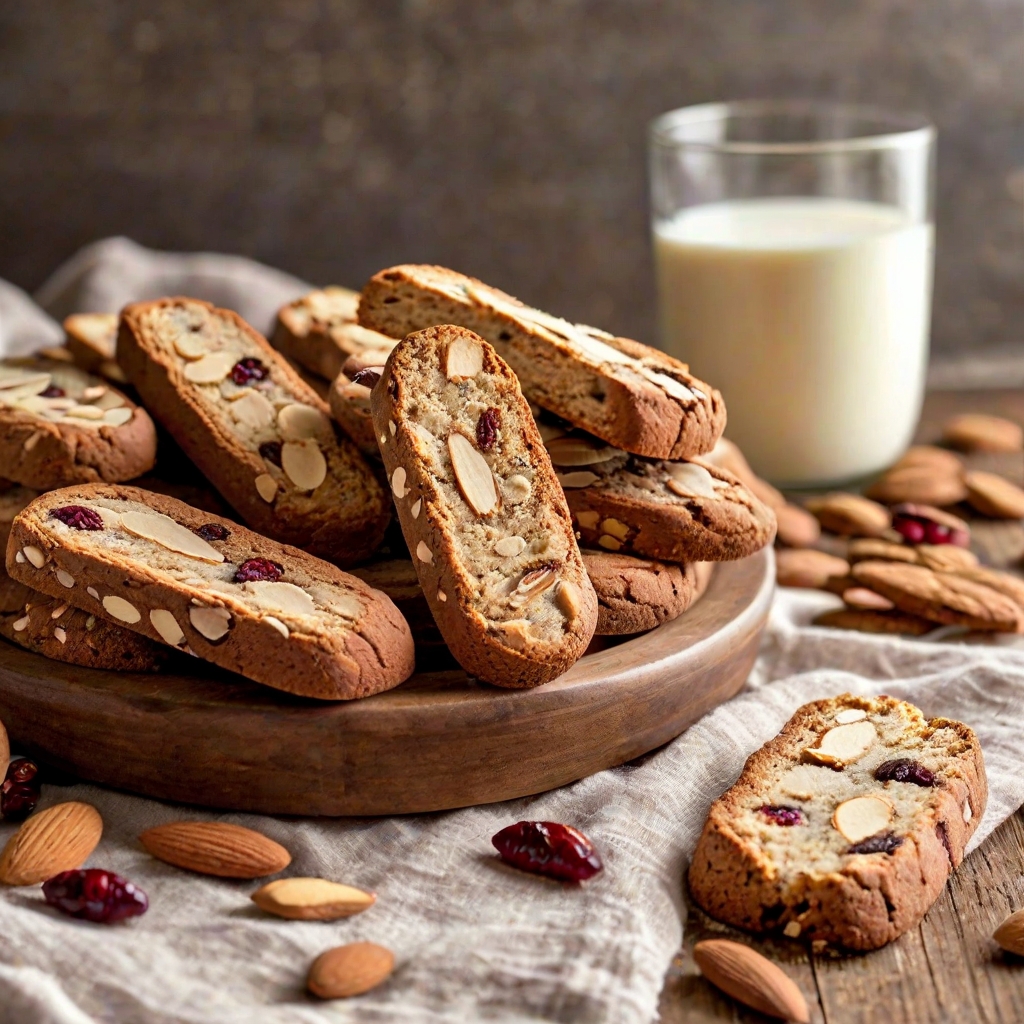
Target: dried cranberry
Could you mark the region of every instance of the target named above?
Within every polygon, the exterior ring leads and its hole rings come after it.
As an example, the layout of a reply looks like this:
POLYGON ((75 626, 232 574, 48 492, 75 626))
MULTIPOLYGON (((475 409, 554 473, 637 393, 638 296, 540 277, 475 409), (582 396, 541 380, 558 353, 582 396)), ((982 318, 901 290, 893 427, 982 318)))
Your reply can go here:
POLYGON ((61 398, 66 396, 66 391, 61 387, 51 384, 40 393, 40 397, 47 398, 61 398))
POLYGON ((932 787, 937 783, 934 774, 918 762, 908 758, 901 758, 884 762, 875 771, 874 776, 877 781, 893 781, 910 783, 923 787, 932 787))
POLYGON ((240 360, 232 367, 230 375, 233 382, 239 386, 245 386, 257 381, 263 380, 269 375, 269 370, 261 360, 253 357, 247 357, 240 360))
POLYGON ((968 525, 956 516, 928 506, 910 503, 904 503, 893 508, 892 527, 908 542, 914 544, 926 543, 934 545, 949 544, 968 548, 970 540, 968 525))
POLYGON ((375 367, 364 367, 356 372, 352 378, 352 382, 366 387, 371 388, 379 381, 382 375, 381 368, 375 367))
POLYGON ((65 871, 44 882, 42 888, 46 903, 73 917, 100 923, 112 923, 143 914, 148 908, 148 899, 145 893, 131 882, 112 872, 94 868, 65 871))
POLYGON ((889 832, 873 836, 850 846, 845 852, 849 854, 864 854, 883 853, 891 855, 903 842, 903 838, 889 832))
POLYGON ((215 523, 209 523, 201 526, 196 530, 198 536, 207 541, 223 541, 229 537, 229 532, 223 525, 215 523))
POLYGON ((257 581, 276 581, 280 579, 284 571, 283 566, 268 559, 262 558, 253 558, 241 563, 235 573, 234 581, 238 583, 257 581))
POLYGON ((591 841, 575 828, 554 822, 538 822, 522 821, 503 829, 492 837, 492 842, 503 860, 517 868, 564 881, 584 881, 602 870, 603 865, 591 841))
POLYGON ((896 517, 893 521, 893 528, 907 541, 912 544, 919 544, 924 542, 925 536, 925 528, 924 524, 916 520, 904 517, 896 517))
POLYGON ((69 527, 79 530, 98 531, 103 529, 103 520, 95 510, 79 505, 69 505, 50 510, 50 516, 57 519, 69 527))
POLYGON ((500 426, 500 411, 496 408, 487 408, 479 417, 476 428, 476 435, 478 446, 482 452, 490 451, 497 438, 497 432, 500 426))
POLYGON ((758 810, 776 824, 782 826, 791 826, 803 824, 803 815, 799 808, 782 805, 764 805, 758 810))
POLYGON ((0 788, 0 814, 5 819, 11 821, 21 821, 28 817, 34 810, 40 798, 41 792, 38 766, 32 761, 26 758, 16 758, 8 765, 5 778, 0 788))
POLYGON ((282 445, 282 441, 268 441, 260 444, 258 450, 261 457, 268 462, 276 466, 281 467, 282 445))

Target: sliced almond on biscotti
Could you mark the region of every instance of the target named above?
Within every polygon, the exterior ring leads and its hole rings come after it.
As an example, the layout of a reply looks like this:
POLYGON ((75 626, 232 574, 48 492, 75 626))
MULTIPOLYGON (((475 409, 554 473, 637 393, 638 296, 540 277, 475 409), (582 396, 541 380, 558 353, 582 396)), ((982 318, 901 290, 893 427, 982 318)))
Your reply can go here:
POLYGON ((157 858, 175 866, 200 873, 229 878, 252 879, 280 872, 291 862, 291 855, 283 846, 253 830, 224 822, 182 821, 154 827, 140 834, 139 839, 147 851, 157 858))
POLYGON ((371 396, 374 425, 399 518, 424 595, 452 653, 467 671, 493 684, 514 687, 536 686, 567 670, 584 652, 596 624, 597 602, 577 548, 566 501, 528 406, 510 369, 485 341, 461 327, 443 326, 411 334, 395 347, 371 396))
MULTIPOLYGON (((463 326, 490 342, 516 373, 526 398, 618 448, 657 458, 688 458, 711 450, 725 425, 725 408, 720 393, 692 376, 683 364, 656 349, 548 315, 474 279, 440 267, 408 265, 381 270, 363 289, 358 311, 361 324, 396 338, 439 323, 463 326)), ((453 350, 448 377, 454 381, 474 376, 475 354, 471 344, 459 342, 453 350)))
POLYGON ((38 884, 62 872, 80 867, 97 846, 102 835, 103 823, 99 812, 91 805, 79 802, 67 802, 50 807, 31 816, 9 840, 0 857, 0 883, 13 886, 24 886, 38 884))
POLYGON ((174 298, 128 305, 122 312, 118 343, 118 360, 144 400, 198 468, 250 526, 264 535, 302 548, 342 566, 357 563, 371 554, 381 541, 389 519, 388 496, 351 438, 331 429, 327 405, 266 340, 234 313, 191 298, 174 298))

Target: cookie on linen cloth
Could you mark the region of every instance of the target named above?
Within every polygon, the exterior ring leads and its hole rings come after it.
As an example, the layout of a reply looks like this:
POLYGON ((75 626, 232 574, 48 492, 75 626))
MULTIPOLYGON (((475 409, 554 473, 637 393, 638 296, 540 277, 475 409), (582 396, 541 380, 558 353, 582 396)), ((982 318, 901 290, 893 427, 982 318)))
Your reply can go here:
POLYGON ((352 441, 335 429, 325 404, 266 341, 236 314, 190 298, 170 298, 127 306, 122 313, 117 352, 118 361, 147 404, 202 473, 252 529, 344 566, 365 560, 379 545, 390 517, 389 501, 380 482, 352 441))
POLYGON ((726 409, 720 392, 690 374, 687 366, 657 349, 583 325, 577 325, 529 307, 509 295, 472 278, 441 267, 422 265, 404 265, 382 270, 364 287, 359 307, 360 324, 396 338, 438 324, 456 324, 472 330, 490 342, 515 373, 527 399, 622 450, 657 458, 686 459, 710 451, 725 427, 726 409))
POLYGON ((788 936, 860 950, 876 949, 917 926, 959 863, 987 805, 987 784, 981 746, 970 727, 951 719, 926 719, 915 706, 886 697, 860 698, 848 694, 800 707, 779 734, 749 757, 737 782, 713 804, 689 866, 689 888, 698 905, 718 920, 755 932, 779 931, 788 936))
POLYGON ((105 381, 86 373, 69 362, 39 358, 0 361, 0 461, 4 477, 28 487, 44 490, 78 483, 127 481, 149 470, 155 463, 157 441, 155 427, 147 412, 105 381))
POLYGON ((491 346, 469 330, 442 325, 407 336, 393 351, 371 395, 373 420, 401 526, 432 613, 454 656, 467 671, 494 685, 519 688, 541 685, 565 671, 583 654, 596 628, 597 600, 577 548, 568 507, 516 377, 491 346))
POLYGON ((413 641, 405 621, 389 598, 329 563, 168 497, 132 487, 87 484, 42 494, 15 518, 7 551, 7 570, 17 581, 176 649, 184 650, 255 681, 294 694, 328 700, 359 698, 397 686, 414 671, 413 641))

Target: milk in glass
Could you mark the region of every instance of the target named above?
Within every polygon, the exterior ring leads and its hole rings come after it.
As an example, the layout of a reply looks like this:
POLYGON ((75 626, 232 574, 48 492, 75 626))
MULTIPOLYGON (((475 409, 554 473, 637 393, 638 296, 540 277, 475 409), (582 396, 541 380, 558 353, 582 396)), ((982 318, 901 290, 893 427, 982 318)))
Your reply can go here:
POLYGON ((933 226, 914 222, 897 207, 853 200, 822 198, 756 198, 693 206, 654 226, 663 347, 723 392, 728 411, 727 435, 740 446, 757 472, 778 484, 798 486, 840 482, 873 473, 894 461, 910 442, 919 414, 926 366, 931 292, 933 226))

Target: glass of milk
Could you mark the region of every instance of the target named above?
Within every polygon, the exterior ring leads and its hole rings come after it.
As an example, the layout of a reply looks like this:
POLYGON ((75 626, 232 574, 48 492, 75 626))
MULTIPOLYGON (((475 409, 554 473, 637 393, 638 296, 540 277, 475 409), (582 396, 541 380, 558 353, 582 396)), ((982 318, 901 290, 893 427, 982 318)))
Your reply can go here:
POLYGON ((662 346, 723 392, 728 410, 727 436, 739 445, 757 472, 778 485, 796 487, 834 485, 864 477, 892 464, 910 442, 920 412, 927 360, 933 261, 932 201, 935 130, 923 119, 831 103, 749 101, 688 107, 662 115, 651 126, 651 178, 654 246, 662 346))

